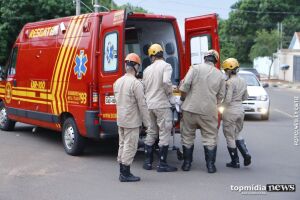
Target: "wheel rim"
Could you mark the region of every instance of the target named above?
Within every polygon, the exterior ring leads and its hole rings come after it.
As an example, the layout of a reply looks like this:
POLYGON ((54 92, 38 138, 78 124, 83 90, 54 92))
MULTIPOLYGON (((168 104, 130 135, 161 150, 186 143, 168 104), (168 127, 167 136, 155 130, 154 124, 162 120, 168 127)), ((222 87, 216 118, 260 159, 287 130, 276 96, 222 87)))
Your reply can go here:
POLYGON ((2 107, 0 111, 0 126, 3 127, 4 127, 7 121, 7 115, 6 108, 4 107, 2 107))
POLYGON ((64 134, 64 139, 66 147, 70 150, 73 148, 75 141, 75 135, 74 130, 72 126, 69 126, 65 129, 64 134))

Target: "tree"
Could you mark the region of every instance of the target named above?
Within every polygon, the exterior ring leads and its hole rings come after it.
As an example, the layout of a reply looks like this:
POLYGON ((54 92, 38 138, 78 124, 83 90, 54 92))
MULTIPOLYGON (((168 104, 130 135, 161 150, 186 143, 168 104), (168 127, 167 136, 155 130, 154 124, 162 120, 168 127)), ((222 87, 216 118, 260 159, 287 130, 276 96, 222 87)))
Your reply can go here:
MULTIPOLYGON (((0 0, 0 65, 4 65, 8 57, 11 48, 19 33, 24 25, 29 22, 33 22, 55 18, 75 15, 75 6, 72 0, 11 0, 7 1, 3 0, 0 0)), ((139 7, 135 7, 128 4, 124 6, 117 6, 113 0, 100 0, 100 4, 108 8, 118 9, 123 8, 126 6, 131 6, 132 11, 147 12, 147 11, 139 7)), ((81 13, 89 13, 93 7, 91 0, 82 0, 83 3, 89 7, 89 9, 82 5, 81 13)))
POLYGON ((254 42, 256 43, 251 47, 250 55, 249 56, 251 60, 252 60, 257 57, 269 57, 271 61, 271 63, 269 67, 269 73, 268 77, 270 80, 271 67, 273 63, 273 54, 276 50, 278 46, 279 40, 280 42, 280 37, 277 31, 275 30, 270 31, 270 32, 263 29, 264 30, 258 31, 257 32, 257 36, 254 42))
POLYGON ((132 4, 128 3, 123 5, 117 8, 122 9, 128 8, 132 11, 142 13, 147 13, 148 11, 141 7, 137 6, 133 6, 132 4))
POLYGON ((74 15, 75 11, 74 6, 72 1, 58 0, 37 0, 33 1, 29 0, 10 0, 5 2, 1 0, 0 17, 0 64, 5 64, 6 61, 11 48, 19 33, 22 28, 26 23, 60 17, 61 16, 67 16, 74 15))
POLYGON ((277 28, 277 23, 282 23, 283 27, 284 37, 282 38, 283 42, 283 48, 287 48, 294 32, 300 30, 300 7, 299 0, 287 0, 283 1, 279 0, 240 0, 232 6, 232 10, 229 15, 229 18, 222 23, 219 31, 222 45, 221 52, 229 53, 231 57, 235 57, 242 63, 247 63, 251 62, 249 55, 250 51, 255 42, 256 35, 256 31, 266 29, 264 30, 270 31, 277 28))

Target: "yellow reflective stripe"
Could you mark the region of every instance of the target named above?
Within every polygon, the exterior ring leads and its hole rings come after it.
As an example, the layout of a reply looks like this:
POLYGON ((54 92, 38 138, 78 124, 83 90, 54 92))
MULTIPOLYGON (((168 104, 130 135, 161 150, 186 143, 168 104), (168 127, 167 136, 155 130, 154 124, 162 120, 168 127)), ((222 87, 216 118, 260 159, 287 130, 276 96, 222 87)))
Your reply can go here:
POLYGON ((48 93, 40 93, 40 98, 43 99, 47 99, 52 101, 53 99, 54 101, 53 95, 48 93))
MULTIPOLYGON (((57 83, 55 78, 60 68, 58 66, 58 61, 64 56, 62 56, 64 52, 65 46, 64 46, 66 41, 67 43, 66 37, 68 37, 73 28, 73 20, 77 18, 77 17, 70 19, 69 29, 68 27, 67 32, 68 33, 66 33, 61 46, 56 60, 55 67, 53 71, 51 83, 51 87, 50 88, 51 94, 53 94, 53 88, 55 88, 57 83)), ((52 102, 53 108, 52 106, 53 113, 57 113, 56 107, 56 103, 55 99, 51 99, 53 100, 52 102)))
POLYGON ((0 93, 4 93, 3 94, 5 93, 5 88, 0 88, 0 93))
MULTIPOLYGON (((63 85, 61 94, 63 111, 68 111, 67 100, 67 90, 66 90, 69 86, 70 69, 72 69, 72 65, 71 63, 74 59, 74 54, 76 55, 77 50, 79 45, 82 38, 83 31, 79 31, 77 34, 74 44, 73 48, 72 46, 71 58, 70 56, 68 62, 66 66, 67 66, 66 73, 64 74, 63 81, 64 84, 63 85)), ((79 30, 82 30, 84 24, 85 24, 88 19, 89 15, 85 15, 85 17, 81 24, 79 28, 79 30)))
POLYGON ((59 57, 56 67, 54 78, 52 80, 53 88, 51 88, 51 94, 55 97, 53 101, 53 112, 54 114, 58 114, 58 110, 57 106, 59 106, 60 102, 56 97, 57 88, 58 84, 58 76, 60 72, 62 64, 61 66, 61 63, 64 58, 65 60, 65 52, 69 43, 70 39, 70 36, 73 31, 75 25, 78 17, 77 16, 72 19, 67 33, 65 37, 67 38, 62 45, 62 49, 58 57, 59 57))
POLYGON ((52 92, 53 84, 54 84, 53 80, 55 75, 57 71, 57 65, 58 61, 60 58, 61 52, 64 46, 64 44, 66 40, 67 36, 72 30, 71 26, 73 22, 73 20, 75 20, 79 17, 77 16, 73 17, 70 20, 69 27, 67 29, 66 35, 65 33, 62 43, 62 44, 59 51, 57 55, 58 55, 56 59, 55 65, 54 65, 55 67, 52 74, 52 77, 50 89, 52 92))
POLYGON ((12 97, 13 100, 18 100, 28 102, 34 103, 45 104, 51 105, 51 102, 42 101, 30 99, 16 97, 12 97))
POLYGON ((28 91, 32 90, 30 91, 46 92, 50 92, 50 90, 46 89, 31 88, 29 87, 12 87, 12 89, 21 90, 28 90, 26 91, 30 90, 28 91))
POLYGON ((66 54, 68 55, 63 61, 62 65, 63 67, 60 73, 59 79, 58 82, 58 87, 56 95, 55 94, 56 98, 61 100, 59 105, 58 108, 58 113, 61 113, 64 109, 65 111, 64 104, 64 100, 61 94, 62 93, 63 85, 67 84, 63 81, 66 81, 63 79, 65 74, 68 67, 68 65, 66 65, 67 61, 72 57, 73 51, 72 52, 73 46, 77 43, 75 43, 77 36, 78 38, 78 33, 82 32, 83 20, 82 20, 83 18, 78 19, 75 24, 74 32, 68 46, 67 52, 66 54))
POLYGON ((22 96, 26 97, 26 91, 22 91, 12 90, 12 95, 22 96))
POLYGON ((72 35, 72 37, 69 42, 69 44, 67 48, 67 52, 66 55, 62 61, 63 61, 62 65, 63 67, 61 71, 60 72, 58 79, 58 83, 57 90, 55 94, 55 98, 59 100, 58 109, 58 114, 62 112, 63 109, 62 106, 63 99, 61 98, 60 94, 62 87, 63 82, 62 78, 64 73, 65 73, 66 67, 66 62, 70 56, 70 50, 72 46, 74 41, 74 37, 76 37, 77 32, 79 28, 79 26, 81 22, 82 18, 81 18, 77 20, 74 26, 74 31, 72 35))

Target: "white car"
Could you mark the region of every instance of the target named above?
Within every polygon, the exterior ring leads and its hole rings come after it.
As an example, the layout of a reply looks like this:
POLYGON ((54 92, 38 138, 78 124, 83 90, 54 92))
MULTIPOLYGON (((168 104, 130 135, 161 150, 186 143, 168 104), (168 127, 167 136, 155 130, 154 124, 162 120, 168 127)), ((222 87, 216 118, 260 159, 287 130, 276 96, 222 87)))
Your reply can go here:
POLYGON ((256 76, 252 73, 247 71, 241 71, 237 74, 246 81, 247 85, 248 96, 248 100, 244 101, 243 102, 244 109, 246 115, 260 115, 262 120, 268 120, 269 118, 270 101, 269 96, 264 88, 264 87, 268 87, 268 84, 264 84, 260 83, 256 76))

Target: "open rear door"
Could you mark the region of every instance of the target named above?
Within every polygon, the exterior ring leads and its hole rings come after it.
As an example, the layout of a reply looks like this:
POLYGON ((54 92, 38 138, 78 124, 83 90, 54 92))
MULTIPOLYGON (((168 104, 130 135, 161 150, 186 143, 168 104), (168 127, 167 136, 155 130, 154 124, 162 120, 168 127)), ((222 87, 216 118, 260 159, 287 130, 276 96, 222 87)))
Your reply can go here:
MULTIPOLYGON (((185 19, 185 69, 188 70, 189 66, 193 64, 199 64, 204 62, 204 53, 210 49, 214 49, 220 52, 218 35, 217 30, 217 18, 216 14, 211 14, 209 15, 199 16, 185 19)), ((218 63, 218 67, 221 65, 218 63)))
POLYGON ((101 24, 100 33, 100 53, 100 72, 99 83, 100 107, 101 127, 103 133, 110 133, 112 134, 117 133, 116 118, 116 105, 114 96, 113 91, 113 84, 118 78, 122 76, 124 67, 124 29, 126 17, 127 15, 125 10, 119 10, 117 11, 112 11, 104 15, 103 15, 101 24))

